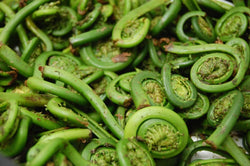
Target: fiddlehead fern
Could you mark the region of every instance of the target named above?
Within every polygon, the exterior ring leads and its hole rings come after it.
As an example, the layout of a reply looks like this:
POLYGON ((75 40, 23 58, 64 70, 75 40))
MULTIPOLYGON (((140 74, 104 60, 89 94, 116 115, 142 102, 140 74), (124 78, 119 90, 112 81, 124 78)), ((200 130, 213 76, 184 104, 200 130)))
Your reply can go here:
POLYGON ((100 3, 96 3, 94 6, 94 8, 91 12, 87 13, 87 15, 81 20, 77 22, 77 28, 82 31, 83 31, 93 25, 94 23, 97 19, 100 14, 100 12, 102 5, 100 3))
POLYGON ((240 112, 243 106, 243 96, 241 92, 234 91, 230 91, 225 94, 219 97, 212 102, 210 107, 208 111, 207 118, 210 125, 215 126, 216 126, 221 123, 221 121, 225 116, 226 114, 230 112, 230 110, 236 109, 238 113, 237 114, 237 115, 234 115, 234 118, 238 117, 237 116, 240 112), (235 101, 236 100, 238 101, 235 101))
POLYGON ((153 72, 147 71, 141 71, 136 74, 131 81, 131 95, 136 108, 137 109, 141 109, 141 108, 153 105, 164 106, 166 103, 166 97, 164 91, 164 87, 163 89, 162 83, 160 79, 160 75, 156 75, 158 74, 153 72))
POLYGON ((19 127, 16 132, 14 136, 9 140, 8 139, 8 143, 6 143, 1 147, 0 148, 0 152, 6 156, 13 157, 19 154, 24 148, 28 139, 28 134, 29 128, 31 125, 31 118, 30 118, 26 116, 22 116, 21 120, 20 121, 19 127))
POLYGON ((10 100, 9 102, 10 104, 6 111, 3 112, 0 117, 0 123, 1 125, 0 130, 2 131, 0 135, 0 143, 2 143, 12 136, 15 132, 19 123, 19 119, 16 117, 18 117, 20 113, 18 109, 18 105, 17 101, 13 100, 10 100))
POLYGON ((130 94, 129 94, 125 92, 130 92, 131 89, 130 84, 131 79, 133 78, 136 73, 137 72, 128 72, 130 73, 123 74, 114 79, 107 85, 106 92, 108 98, 113 102, 119 105, 126 107, 130 106, 132 102, 132 98, 130 94), (127 84, 123 83, 121 83, 125 81, 125 78, 128 82, 127 84), (127 86, 124 88, 122 88, 122 86, 127 86), (127 90, 124 90, 125 89, 127 90))
POLYGON ((210 105, 209 100, 207 96, 198 92, 197 93, 197 98, 195 102, 192 106, 185 109, 179 110, 177 111, 180 116, 185 119, 197 119, 205 115, 208 111, 210 105))
POLYGON ((166 63, 165 63, 162 69, 162 76, 163 84, 167 98, 172 104, 180 108, 186 108, 191 106, 195 103, 197 96, 197 92, 196 88, 191 81, 190 81, 186 78, 180 75, 176 74, 171 74, 171 68, 170 64, 166 63))
POLYGON ((250 9, 246 7, 241 7, 237 6, 239 7, 235 7, 226 12, 217 22, 215 28, 215 30, 220 40, 225 41, 227 41, 234 37, 239 37, 243 35, 246 31, 248 27, 248 21, 249 23, 247 16, 243 14, 245 13, 249 15, 250 13, 250 9))
POLYGON ((165 0, 160 0, 154 1, 152 0, 132 10, 118 21, 113 30, 112 36, 112 40, 116 43, 117 46, 127 48, 133 47, 137 45, 142 42, 142 41, 148 33, 150 25, 150 21, 149 19, 144 17, 140 18, 137 17, 139 17, 153 9, 165 3, 169 3, 169 1, 165 0))
POLYGON ((55 3, 53 5, 49 5, 47 4, 43 6, 39 6, 41 7, 33 13, 31 17, 34 21, 36 25, 46 33, 46 34, 56 36, 64 36, 71 32, 73 27, 76 24, 77 18, 76 14, 73 9, 70 8, 66 6, 60 6, 55 3), (55 19, 56 21, 57 24, 55 24, 55 19))
POLYGON ((89 143, 85 146, 82 152, 82 157, 87 160, 96 165, 103 165, 107 166, 109 165, 116 166, 120 165, 118 163, 118 158, 116 150, 116 143, 109 139, 104 139, 104 138, 102 139, 94 139, 89 143))
MULTIPOLYGON (((210 55, 206 55, 197 60, 192 67, 190 73, 191 80, 195 86, 199 89, 210 93, 215 92, 221 92, 226 91, 232 89, 236 87, 241 83, 248 68, 249 62, 249 47, 245 40, 238 38, 233 38, 225 44, 208 44, 189 46, 179 46, 172 43, 166 46, 165 45, 165 50, 173 53, 180 54, 189 54, 209 52, 213 51, 225 53, 231 56, 227 61, 231 61, 234 60, 236 65, 236 73, 231 76, 233 77, 219 84, 214 84, 210 83, 203 79, 199 79, 199 72, 196 72, 202 69, 202 65, 205 60, 206 62, 206 56, 209 60, 210 55)), ((225 73, 229 72, 232 73, 232 71, 228 71, 226 66, 226 70, 217 68, 213 68, 215 64, 207 67, 205 65, 203 69, 210 68, 211 72, 205 71, 206 75, 210 73, 216 72, 221 70, 225 73)), ((224 74, 221 74, 222 78, 225 78, 224 74)), ((215 53, 212 57, 217 56, 215 53)), ((230 67, 230 64, 225 65, 230 67)), ((223 64, 219 64, 223 66, 223 64)))
POLYGON ((130 64, 131 64, 135 57, 137 50, 135 49, 123 49, 115 45, 113 41, 109 38, 108 40, 95 43, 89 45, 81 48, 80 53, 81 58, 86 65, 94 66, 101 69, 112 71, 119 71, 125 68, 130 64))
POLYGON ((154 166, 155 164, 153 159, 151 155, 143 145, 140 145, 138 141, 136 139, 130 138, 123 138, 118 142, 116 146, 119 163, 122 166, 128 166, 130 165, 135 166, 139 165, 154 166))
POLYGON ((205 16, 205 12, 201 11, 192 11, 185 13, 179 20, 176 27, 177 35, 178 39, 184 42, 186 41, 193 40, 198 40, 198 38, 196 37, 191 37, 187 35, 186 34, 184 31, 184 25, 186 21, 190 18, 194 17, 195 16, 203 16, 203 17, 205 16))
POLYGON ((189 15, 193 18, 191 18, 192 27, 195 33, 198 38, 210 43, 216 40, 216 34, 213 26, 210 19, 201 13, 198 13, 202 10, 201 9, 198 4, 196 0, 183 0, 183 3, 188 9, 192 11, 191 14, 189 15), (196 17, 195 14, 196 13, 198 15, 196 17), (192 12, 196 12, 195 13, 193 13, 192 12))
POLYGON ((236 122, 240 115, 240 112, 242 108, 243 104, 243 96, 241 92, 237 90, 232 90, 221 96, 218 100, 211 104, 211 105, 208 112, 207 117, 209 123, 214 126, 217 126, 215 131, 208 137, 207 142, 209 144, 213 147, 215 148, 222 144, 223 142, 231 131, 236 122), (220 113, 224 114, 223 118, 220 117, 220 113), (219 117, 217 121, 215 118, 216 116, 219 117), (228 110, 227 113, 223 113, 226 112, 223 110, 228 110))
POLYGON ((151 153, 154 158, 170 158, 177 155, 184 149, 187 144, 188 138, 188 130, 186 125, 182 118, 178 114, 167 108, 158 106, 150 106, 139 110, 136 112, 129 118, 124 130, 124 137, 127 138, 135 137, 144 142, 147 146, 151 153))

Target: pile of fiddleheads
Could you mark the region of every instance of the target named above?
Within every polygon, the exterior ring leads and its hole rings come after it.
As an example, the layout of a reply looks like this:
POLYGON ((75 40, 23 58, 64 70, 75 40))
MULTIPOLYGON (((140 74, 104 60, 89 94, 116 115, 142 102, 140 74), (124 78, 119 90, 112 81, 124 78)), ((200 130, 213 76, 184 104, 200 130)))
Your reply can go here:
POLYGON ((110 166, 155 166, 168 165, 172 166, 229 165, 250 166, 250 159, 250 57, 250 2, 246 0, 2 0, 0 4, 0 155, 15 161, 16 165, 38 166, 43 165, 110 166), (205 152, 205 158, 198 154, 205 152))

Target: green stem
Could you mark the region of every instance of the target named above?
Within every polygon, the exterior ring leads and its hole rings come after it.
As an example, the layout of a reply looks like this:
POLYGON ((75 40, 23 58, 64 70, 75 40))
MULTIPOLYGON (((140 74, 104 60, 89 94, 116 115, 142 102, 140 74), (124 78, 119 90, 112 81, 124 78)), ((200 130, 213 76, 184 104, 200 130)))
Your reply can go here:
POLYGON ((3 101, 16 100, 18 104, 18 105, 30 107, 44 107, 44 105, 46 105, 51 98, 51 96, 49 95, 44 94, 26 93, 21 94, 8 92, 0 92, 0 99, 1 103, 3 101))
POLYGON ((24 50, 22 54, 21 59, 26 62, 29 62, 29 59, 34 51, 37 47, 40 42, 38 38, 36 37, 34 37, 34 38, 30 40, 27 44, 27 46, 24 50))
POLYGON ((38 28, 29 15, 27 18, 26 16, 26 24, 29 30, 30 30, 40 39, 42 40, 45 45, 46 49, 45 47, 46 51, 51 51, 53 50, 53 46, 52 42, 46 33, 42 31, 42 30, 38 28))
MULTIPOLYGON (((221 145, 224 141, 233 128, 237 120, 240 115, 240 112, 243 106, 243 96, 241 92, 237 90, 234 90, 227 93, 227 95, 229 95, 234 94, 232 101, 228 101, 232 103, 232 105, 229 109, 221 122, 216 128, 216 129, 207 139, 207 143, 211 144, 211 146, 215 148, 221 145)), ((213 107, 213 104, 212 104, 210 108, 213 107)))
POLYGON ((10 20, 9 21, 5 26, 3 30, 0 35, 0 40, 2 43, 6 43, 9 39, 11 35, 17 26, 29 15, 34 11, 41 5, 47 2, 49 2, 49 0, 37 0, 35 1, 34 1, 17 12, 15 16, 10 20))
POLYGON ((63 126, 60 122, 56 121, 55 119, 48 115, 40 113, 40 112, 31 111, 24 107, 19 107, 19 109, 22 115, 29 117, 32 121, 32 123, 44 129, 51 130, 55 129, 60 128, 63 126))
POLYGON ((64 122, 69 123, 69 122, 77 126, 82 127, 86 127, 90 129, 97 137, 102 138, 107 138, 116 142, 116 139, 109 133, 105 130, 96 122, 86 114, 84 112, 73 107, 72 109, 65 106, 64 105, 66 104, 65 101, 64 101, 59 98, 54 98, 50 100, 47 106, 48 110, 55 116, 58 117, 64 121, 64 122))
POLYGON ((234 160, 236 160, 239 165, 244 166, 248 166, 250 165, 250 161, 246 154, 245 155, 242 151, 230 136, 227 136, 225 140, 222 144, 221 146, 232 156, 234 160))
POLYGON ((33 90, 39 91, 56 95, 57 96, 68 101, 75 103, 79 105, 85 106, 89 103, 88 102, 84 97, 79 94, 75 93, 70 90, 63 87, 59 86, 55 84, 41 79, 36 77, 29 77, 26 82, 27 86, 33 90))
POLYGON ((93 107, 101 116, 103 121, 114 134, 116 136, 119 138, 123 137, 123 130, 117 122, 113 116, 110 111, 100 97, 96 95, 92 88, 84 82, 68 72, 48 66, 45 66, 40 68, 42 73, 44 77, 47 77, 55 79, 64 82, 69 85, 71 86, 86 98, 93 107))
MULTIPOLYGON (((28 37, 24 28, 22 24, 19 24, 16 29, 17 32, 19 36, 19 38, 23 48, 25 49, 28 44, 28 37)), ((7 5, 3 2, 0 2, 0 7, 1 11, 3 11, 6 16, 9 17, 9 20, 13 18, 15 16, 15 12, 7 5)))
POLYGON ((170 7, 166 9, 166 11, 161 17, 161 18, 153 28, 151 31, 151 33, 153 36, 157 35, 165 28, 176 18, 178 14, 181 9, 182 2, 180 1, 182 0, 174 0, 170 6, 170 7))
POLYGON ((13 68, 18 71, 17 72, 26 77, 32 76, 33 70, 33 69, 29 64, 22 60, 20 56, 16 55, 18 54, 8 46, 4 44, 0 44, 0 57, 9 67, 13 68))
POLYGON ((90 43, 91 42, 95 42, 99 40, 109 36, 111 33, 113 29, 113 26, 111 25, 105 25, 97 29, 89 30, 89 31, 78 34, 69 38, 70 43, 75 47, 90 43))
MULTIPOLYGON (((62 151, 65 150, 65 154, 66 153, 69 155, 74 154, 76 150, 75 149, 71 151, 71 154, 70 154, 66 152, 70 152, 67 150, 71 150, 72 146, 70 146, 68 142, 61 138, 55 138, 57 139, 53 139, 46 142, 40 142, 36 144, 32 147, 29 150, 27 154, 27 160, 26 164, 27 166, 40 165, 45 165, 50 158, 52 158, 52 156, 62 150, 62 151), (70 149, 66 149, 68 145, 70 149)), ((85 161, 84 159, 78 158, 80 162, 84 160, 85 161)), ((77 154, 75 154, 76 156, 77 158, 77 154)), ((83 163, 85 163, 84 161, 83 163)))
POLYGON ((89 129, 77 128, 69 128, 71 129, 66 129, 53 132, 46 134, 39 138, 38 143, 41 142, 46 142, 55 139, 59 138, 64 139, 67 141, 71 141, 79 139, 89 139, 91 136, 91 131, 89 129))

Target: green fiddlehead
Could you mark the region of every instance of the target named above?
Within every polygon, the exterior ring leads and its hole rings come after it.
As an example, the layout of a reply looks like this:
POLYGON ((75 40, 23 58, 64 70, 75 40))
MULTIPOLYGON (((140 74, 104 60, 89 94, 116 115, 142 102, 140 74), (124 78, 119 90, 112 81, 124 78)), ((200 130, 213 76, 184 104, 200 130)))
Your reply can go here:
POLYGON ((233 90, 228 92, 224 95, 220 97, 219 98, 218 100, 211 104, 211 105, 208 112, 207 117, 209 123, 214 126, 217 126, 215 131, 211 134, 207 140, 207 142, 211 144, 211 146, 215 147, 215 148, 219 146, 225 140, 227 136, 231 131, 236 122, 240 115, 240 112, 243 106, 243 96, 241 92, 237 90, 233 90), (220 116, 221 113, 225 115, 222 119, 220 116), (223 110, 229 110, 225 113, 224 114, 225 111, 223 110), (218 119, 214 119, 217 118, 218 116, 218 119), (214 114, 211 113, 214 112, 214 114))
POLYGON ((2 143, 8 139, 8 138, 14 134, 17 128, 17 126, 19 123, 19 119, 16 117, 18 117, 20 113, 18 109, 18 105, 17 101, 13 100, 10 100, 9 103, 10 103, 9 106, 6 111, 5 111, 1 114, 0 121, 1 126, 0 130, 2 131, 0 134, 0 143, 2 143))
POLYGON ((130 138, 123 138, 118 142, 116 146, 119 163, 122 166, 135 166, 139 165, 154 166, 155 164, 155 163, 151 155, 147 150, 145 146, 144 148, 142 144, 141 146, 138 141, 136 139, 130 138))
POLYGON ((152 0, 132 10, 118 21, 113 30, 112 36, 112 40, 116 43, 117 46, 127 48, 133 47, 137 45, 142 42, 142 41, 148 33, 150 25, 150 21, 149 19, 145 17, 139 18, 139 17, 153 9, 165 3, 169 3, 169 1, 165 0, 158 0, 156 1, 152 0))
MULTIPOLYGON (((223 95, 222 95, 214 100, 211 104, 211 105, 208 111, 207 118, 210 125, 215 126, 216 126, 221 123, 221 121, 225 116, 228 113, 233 109, 236 109, 238 113, 237 114, 240 112, 243 106, 243 96, 241 92, 238 92, 239 94, 238 93, 237 95, 237 91, 230 91, 223 95), (237 101, 233 101, 237 99, 237 101)), ((235 115, 234 117, 236 118, 238 116, 235 115)))
MULTIPOLYGON (((213 51, 225 53, 231 55, 231 59, 235 60, 234 64, 236 64, 236 68, 237 70, 235 74, 227 80, 218 84, 212 84, 203 79, 199 79, 199 72, 202 68, 203 62, 205 62, 207 58, 209 59, 210 55, 206 55, 197 60, 192 67, 190 73, 191 80, 195 86, 199 89, 210 93, 215 92, 221 92, 233 89, 239 85, 243 79, 246 72, 248 68, 249 62, 249 47, 245 40, 238 38, 233 38, 225 44, 209 44, 189 46, 179 46, 172 43, 166 46, 165 45, 165 50, 173 53, 180 54, 189 54, 209 52, 213 51)), ((205 65, 203 69, 208 68, 211 72, 206 71, 207 74, 219 71, 222 69, 212 67, 216 64, 212 64, 212 66, 205 67, 205 65)), ((229 70, 221 70, 225 73, 229 70)), ((217 56, 215 53, 212 57, 217 56)), ((225 74, 221 74, 223 78, 225 74)), ((230 67, 230 64, 225 65, 230 67)), ((230 72, 232 73, 232 71, 228 71, 230 72)), ((231 60, 226 60, 229 61, 231 60)), ((224 64, 219 64, 222 65, 224 64)))
POLYGON ((107 97, 113 102, 119 105, 126 107, 130 106, 132 103, 132 99, 131 95, 127 93, 123 90, 126 89, 121 87, 121 86, 127 84, 122 83, 120 83, 126 79, 129 83, 127 83, 129 86, 125 88, 128 90, 129 88, 129 91, 126 92, 128 92, 130 91, 131 87, 130 88, 130 81, 134 76, 137 73, 135 72, 128 72, 130 73, 123 74, 114 79, 107 85, 106 90, 107 97))
POLYGON ((167 98, 172 104, 180 108, 186 108, 191 106, 195 103, 197 96, 197 92, 196 88, 192 83, 191 81, 190 81, 186 78, 180 75, 176 74, 171 74, 171 68, 170 64, 166 63, 165 63, 162 69, 162 76, 163 84, 167 98))
MULTIPOLYGON (((192 27, 195 33, 198 38, 210 43, 215 41, 216 37, 216 34, 213 26, 209 17, 205 17, 205 15, 200 14, 202 13, 197 13, 197 17, 192 17, 192 13, 191 11, 191 15, 189 15, 193 18, 191 18, 192 27)), ((201 9, 199 6, 199 5, 196 0, 183 0, 183 3, 188 9, 194 12, 201 11, 201 9)), ((193 15, 194 16, 195 16, 195 14, 193 15)))
POLYGON ((136 108, 137 109, 141 109, 141 108, 153 105, 164 106, 166 103, 166 97, 164 91, 164 87, 163 89, 162 83, 160 79, 160 75, 156 75, 158 74, 153 72, 147 71, 140 71, 135 75, 131 81, 131 95, 136 108))
POLYGON ((107 166, 109 165, 116 166, 120 165, 118 163, 118 158, 116 150, 116 143, 109 139, 105 139, 103 138, 101 139, 94 139, 89 143, 85 146, 82 152, 82 157, 87 160, 96 165, 103 165, 107 166))
POLYGON ((240 6, 242 7, 237 6, 239 7, 235 7, 226 12, 217 22, 215 28, 215 30, 220 40, 225 41, 227 41, 234 37, 239 37, 243 35, 246 31, 248 27, 248 22, 249 22, 247 17, 244 13, 248 14, 249 16, 250 12, 250 8, 240 6))
POLYGON ((81 20, 77 22, 77 28, 82 31, 83 31, 93 25, 94 23, 97 19, 101 12, 101 7, 103 6, 99 3, 97 3, 94 5, 94 9, 91 12, 87 13, 87 15, 81 20))
POLYGON ((188 12, 183 15, 182 16, 177 23, 176 27, 177 35, 178 39, 181 41, 186 42, 184 41, 194 40, 198 40, 198 38, 196 37, 191 37, 187 35, 186 34, 184 31, 184 25, 186 21, 190 18, 194 17, 195 16, 203 16, 203 17, 205 16, 205 12, 201 11, 191 11, 189 12, 188 12))
POLYGON ((141 109, 136 112, 129 118, 124 130, 124 137, 129 138, 133 137, 137 138, 145 143, 154 158, 170 158, 177 155, 184 149, 187 144, 188 138, 188 130, 186 125, 182 118, 178 114, 167 108, 158 106, 150 106, 141 109))
POLYGON ((135 49, 123 49, 115 45, 113 41, 109 39, 105 41, 102 41, 85 46, 80 49, 80 54, 82 61, 88 65, 97 67, 98 68, 111 71, 119 71, 125 68, 130 64, 131 64, 135 57, 137 50, 135 49))
POLYGON ((22 116, 19 126, 18 130, 17 131, 11 140, 6 144, 2 147, 0 147, 0 152, 6 156, 13 157, 19 154, 25 147, 26 143, 28 139, 28 134, 29 128, 31 125, 31 118, 30 118, 27 116, 22 116))
POLYGON ((77 19, 77 18, 76 14, 74 10, 66 6, 60 6, 55 3, 50 5, 46 4, 47 5, 40 6, 40 8, 34 12, 33 12, 31 17, 34 21, 36 25, 46 33, 46 34, 56 36, 64 36, 68 34, 72 31, 73 26, 75 26, 77 19))
POLYGON ((205 115, 208 111, 210 104, 209 100, 207 96, 198 92, 197 93, 197 98, 194 104, 190 107, 185 109, 179 110, 177 111, 180 116, 185 119, 196 119, 200 118, 205 115))

